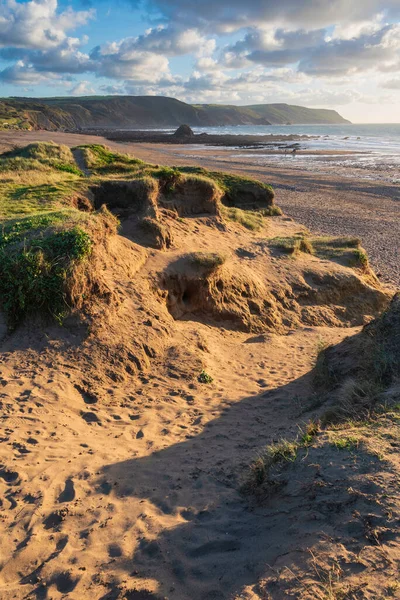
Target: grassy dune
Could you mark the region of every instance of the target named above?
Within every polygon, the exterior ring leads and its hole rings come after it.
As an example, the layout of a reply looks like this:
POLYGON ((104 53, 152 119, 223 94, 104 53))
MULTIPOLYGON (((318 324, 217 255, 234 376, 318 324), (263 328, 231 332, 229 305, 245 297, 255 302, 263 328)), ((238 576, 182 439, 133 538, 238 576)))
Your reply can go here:
POLYGON ((371 270, 358 238, 316 237, 291 220, 280 216, 272 188, 257 181, 203 169, 166 167, 149 164, 99 145, 86 145, 75 148, 39 143, 0 156, 0 296, 1 382, 0 509, 0 588, 15 598, 37 597, 124 598, 256 598, 362 598, 366 588, 370 598, 389 598, 398 592, 398 444, 400 357, 400 303, 397 295, 389 306, 389 294, 371 270), (39 313, 47 318, 28 319, 39 313))

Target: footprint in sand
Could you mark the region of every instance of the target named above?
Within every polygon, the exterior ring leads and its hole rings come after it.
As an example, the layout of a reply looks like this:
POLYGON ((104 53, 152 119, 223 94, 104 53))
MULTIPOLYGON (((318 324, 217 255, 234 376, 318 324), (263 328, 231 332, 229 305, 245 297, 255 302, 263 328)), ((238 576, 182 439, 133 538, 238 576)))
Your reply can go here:
POLYGON ((58 510, 51 513, 43 522, 44 527, 46 530, 51 529, 57 529, 60 525, 66 518, 68 514, 68 508, 63 508, 65 509, 58 510))
POLYGON ((10 503, 9 510, 12 510, 17 507, 17 503, 15 499, 14 500, 13 495, 12 493, 7 495, 6 494, 5 499, 10 503))
POLYGON ((93 412, 81 412, 81 415, 84 420, 89 424, 93 423, 97 423, 101 424, 101 422, 98 416, 93 412))
POLYGON ((3 480, 7 483, 12 484, 18 480, 19 476, 18 472, 3 467, 2 469, 0 466, 0 478, 5 479, 3 480))
POLYGON ((49 583, 48 585, 55 584, 57 591, 63 594, 67 594, 73 591, 77 584, 80 578, 73 578, 70 572, 63 572, 55 575, 49 583))
POLYGON ((84 389, 80 386, 79 385, 75 385, 75 389, 79 392, 83 399, 85 403, 85 404, 92 405, 97 403, 98 402, 98 398, 93 394, 84 389))
POLYGON ((75 497, 75 490, 73 480, 70 478, 68 478, 65 483, 65 487, 63 491, 61 493, 58 498, 58 502, 62 503, 67 502, 71 502, 75 497))
POLYGON ((108 553, 110 557, 114 558, 122 556, 122 550, 119 545, 115 543, 111 543, 108 547, 108 553))

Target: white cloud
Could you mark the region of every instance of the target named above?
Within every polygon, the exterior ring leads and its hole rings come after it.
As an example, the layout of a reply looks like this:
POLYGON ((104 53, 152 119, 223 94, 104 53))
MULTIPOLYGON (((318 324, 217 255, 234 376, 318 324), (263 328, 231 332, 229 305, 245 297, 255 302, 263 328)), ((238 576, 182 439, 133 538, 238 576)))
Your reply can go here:
POLYGON ((96 94, 96 92, 89 81, 81 81, 76 84, 76 85, 72 87, 69 91, 70 94, 75 96, 79 96, 96 94))
POLYGON ((135 37, 126 38, 118 43, 105 44, 100 48, 110 54, 113 49, 116 53, 121 50, 126 53, 130 51, 143 51, 150 52, 167 56, 178 56, 192 53, 199 56, 208 56, 214 51, 216 44, 215 39, 210 39, 204 36, 195 28, 181 29, 170 27, 160 26, 158 27, 149 29, 142 35, 135 37))
POLYGON ((190 2, 186 0, 149 0, 148 4, 157 12, 163 14, 169 21, 182 23, 186 26, 196 26, 219 31, 235 31, 243 27, 264 26, 262 25, 296 29, 313 29, 329 27, 340 23, 344 25, 362 22, 379 13, 384 9, 388 16, 394 18, 400 14, 400 6, 398 0, 328 0, 245 0, 204 0, 200 2, 190 2))
POLYGON ((363 35, 358 38, 334 40, 318 47, 312 49, 300 60, 299 70, 311 75, 324 76, 339 76, 371 70, 382 71, 400 70, 400 24, 386 26, 369 35, 363 35))
POLYGON ((34 0, 24 3, 20 3, 15 0, 3 0, 0 4, 0 47, 8 46, 21 48, 46 49, 56 47, 65 41, 67 37, 66 32, 86 23, 95 15, 94 10, 74 11, 71 7, 62 13, 57 12, 58 5, 56 0, 34 0))
POLYGON ((384 88, 396 90, 400 90, 400 78, 396 79, 389 80, 387 81, 382 84, 384 88))
POLYGON ((106 46, 96 48, 91 54, 93 69, 97 75, 115 79, 135 80, 139 82, 150 82, 154 83, 163 79, 172 77, 169 68, 169 62, 166 56, 152 52, 138 50, 132 47, 125 40, 118 44, 114 43, 106 46))
POLYGON ((84 46, 91 41, 76 30, 95 16, 94 10, 62 9, 58 0, 0 0, 0 59, 5 62, 0 73, 0 80, 4 83, 29 87, 45 84, 68 88, 70 93, 77 95, 95 93, 88 76, 97 76, 98 88, 108 94, 170 95, 191 102, 225 102, 230 103, 289 102, 314 106, 341 106, 374 103, 378 97, 387 104, 398 102, 400 75, 400 24, 395 20, 400 14, 400 0, 254 0, 202 0, 201 4, 182 0, 148 0, 164 17, 164 24, 147 29, 140 35, 102 43, 89 51, 84 46), (220 33, 235 30, 235 42, 227 44, 225 36, 220 33), (382 87, 393 93, 381 94, 382 87))
POLYGON ((62 78, 60 75, 50 72, 52 71, 39 73, 30 65, 26 64, 22 61, 18 61, 18 62, 0 72, 0 82, 23 86, 36 85, 42 83, 51 84, 57 82, 61 82, 62 78))

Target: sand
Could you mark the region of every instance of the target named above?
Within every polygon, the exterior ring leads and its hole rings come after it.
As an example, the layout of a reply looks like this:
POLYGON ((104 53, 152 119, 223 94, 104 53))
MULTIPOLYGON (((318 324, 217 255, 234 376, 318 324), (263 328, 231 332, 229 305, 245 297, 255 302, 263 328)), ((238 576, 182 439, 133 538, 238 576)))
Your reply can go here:
MULTIPOLYGON (((195 148, 156 144, 113 142, 100 137, 56 132, 0 132, 0 149, 6 150, 16 144, 21 145, 37 140, 50 140, 72 146, 84 143, 103 143, 122 152, 128 152, 146 161, 157 164, 174 165, 194 164, 212 169, 217 169, 250 176, 271 184, 276 192, 276 200, 286 214, 307 227, 314 233, 356 236, 360 238, 369 255, 374 268, 384 282, 400 288, 400 264, 398 258, 400 231, 400 197, 399 184, 387 180, 393 173, 387 172, 384 180, 370 179, 368 170, 347 169, 338 176, 336 165, 324 173, 315 172, 296 167, 296 159, 283 156, 280 165, 275 162, 261 166, 257 160, 258 151, 254 151, 254 158, 248 158, 249 151, 242 152, 238 149, 236 158, 231 158, 232 150, 227 148, 195 148)), ((327 151, 319 151, 320 156, 327 155, 327 151)), ((319 154, 316 150, 305 154, 319 154)), ((337 152, 328 153, 333 157, 337 152)))
MULTIPOLYGON (((337 344, 360 331, 360 327, 328 326, 301 326, 279 335, 270 330, 253 334, 196 315, 174 321, 165 310, 158 314, 141 300, 153 275, 173 264, 181 253, 190 250, 215 251, 224 249, 232 254, 257 242, 260 237, 290 234, 301 227, 286 218, 273 219, 259 235, 231 225, 223 235, 207 218, 175 222, 177 248, 165 253, 148 249, 134 276, 126 282, 120 274, 119 286, 135 290, 130 302, 123 300, 105 331, 122 340, 151 329, 159 333, 160 344, 154 357, 149 348, 149 366, 121 380, 111 364, 107 377, 96 380, 96 366, 71 359, 82 342, 83 331, 72 323, 63 330, 32 321, 17 335, 3 339, 0 355, 0 599, 143 600, 194 600, 314 598, 328 597, 331 566, 338 563, 352 590, 362 589, 363 598, 378 598, 398 576, 399 546, 395 526, 398 504, 398 453, 386 457, 392 461, 390 470, 371 454, 342 454, 330 444, 328 454, 319 448, 283 492, 264 505, 254 504, 238 492, 249 464, 265 445, 298 435, 299 428, 315 414, 310 406, 311 373, 320 344, 337 344), (371 514, 394 535, 367 539, 360 523, 371 514), (215 378, 211 384, 200 384, 193 375, 203 368, 215 378), (300 583, 300 592, 286 593, 287 584, 294 588, 300 583), (318 566, 310 566, 313 550, 318 556, 318 566), (353 498, 348 489, 361 489, 353 498)), ((172 164, 176 159, 159 150, 140 146, 134 153, 148 160, 172 164)), ((285 195, 282 181, 290 176, 290 171, 264 177, 276 185, 280 204, 294 200, 294 191, 285 195)), ((49 139, 73 145, 82 141, 80 137, 36 133, 22 135, 20 139, 49 139)), ((274 258, 270 272, 291 274, 309 263, 282 263, 274 258)), ((314 179, 309 186, 321 185, 320 200, 330 197, 330 186, 314 179)), ((327 269, 325 262, 311 258, 314 269, 327 269)), ((304 203, 312 202, 313 192, 303 192, 304 203)), ((356 202, 340 210, 355 210, 356 202)), ((343 192, 349 201, 353 191, 343 192)), ((101 341, 105 348, 112 338, 101 341)))

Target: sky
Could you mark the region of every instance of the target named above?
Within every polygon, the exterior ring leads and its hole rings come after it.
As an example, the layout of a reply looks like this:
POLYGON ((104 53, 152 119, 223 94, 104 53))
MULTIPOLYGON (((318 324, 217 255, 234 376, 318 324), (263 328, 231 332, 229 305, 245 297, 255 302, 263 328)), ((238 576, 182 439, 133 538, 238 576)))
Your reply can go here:
POLYGON ((354 123, 400 122, 400 0, 112 0, 0 0, 0 97, 19 96, 145 95, 166 95, 191 103, 220 103, 241 105, 283 102, 317 108, 334 108, 354 123))

